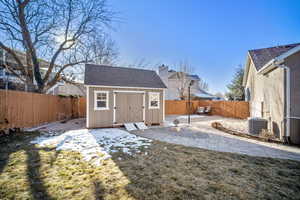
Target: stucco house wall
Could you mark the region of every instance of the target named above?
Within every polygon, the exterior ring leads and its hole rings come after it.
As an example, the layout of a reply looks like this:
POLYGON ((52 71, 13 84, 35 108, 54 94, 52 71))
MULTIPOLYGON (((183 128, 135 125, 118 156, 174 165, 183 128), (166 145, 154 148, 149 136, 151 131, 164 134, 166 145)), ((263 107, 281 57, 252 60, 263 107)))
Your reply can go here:
POLYGON ((277 68, 266 75, 257 74, 255 67, 253 63, 250 58, 249 70, 247 79, 246 89, 248 88, 250 92, 250 97, 249 101, 250 109, 250 113, 251 117, 263 117, 269 121, 269 129, 272 130, 277 137, 281 137, 284 129, 283 125, 284 107, 284 72, 282 68, 277 68))
POLYGON ((272 130, 276 137, 281 137, 283 136, 284 128, 284 93, 284 70, 280 68, 277 68, 265 76, 264 77, 263 81, 264 89, 263 93, 264 97, 263 112, 263 116, 267 119, 269 119, 269 128, 272 130))
POLYGON ((249 50, 248 53, 243 82, 246 92, 246 99, 249 101, 251 117, 262 117, 268 120, 269 128, 276 136, 296 144, 300 144, 300 73, 300 43, 290 44, 258 49, 249 50))
POLYGON ((288 57, 285 62, 285 65, 289 67, 290 71, 290 81, 291 93, 290 102, 291 108, 290 113, 292 117, 296 117, 290 119, 290 134, 291 140, 295 142, 296 143, 300 144, 300 52, 298 52, 288 57))

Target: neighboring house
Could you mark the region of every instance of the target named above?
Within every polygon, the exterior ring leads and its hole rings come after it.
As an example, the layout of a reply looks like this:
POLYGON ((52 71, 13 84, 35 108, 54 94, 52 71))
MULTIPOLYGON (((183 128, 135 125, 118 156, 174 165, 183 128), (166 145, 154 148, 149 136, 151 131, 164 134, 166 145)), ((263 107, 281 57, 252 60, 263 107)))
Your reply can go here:
MULTIPOLYGON (((159 75, 167 87, 166 94, 166 100, 179 100, 180 98, 180 94, 179 90, 181 82, 180 77, 184 77, 182 75, 178 74, 179 73, 184 73, 182 72, 178 72, 173 70, 169 70, 168 66, 163 65, 159 67, 159 75)), ((201 81, 198 75, 193 75, 187 74, 184 76, 187 80, 186 82, 190 82, 193 79, 194 83, 191 87, 191 96, 195 98, 212 100, 218 98, 213 95, 207 92, 200 88, 199 83, 201 81)), ((185 92, 185 96, 187 96, 188 92, 187 86, 185 92)))
MULTIPOLYGON (((8 89, 21 90, 25 89, 24 85, 21 80, 18 79, 17 76, 16 76, 10 72, 4 67, 4 63, 11 65, 9 66, 17 67, 17 64, 10 54, 6 53, 1 47, 0 49, 0 89, 8 89)), ((25 61, 25 56, 21 52, 15 51, 15 52, 21 59, 21 60, 25 61)))
POLYGON ((300 43, 294 44, 252 50, 248 51, 243 82, 243 86, 245 87, 246 100, 250 102, 250 109, 251 117, 261 117, 267 119, 269 122, 269 129, 278 137, 282 139, 290 139, 292 143, 300 144, 300 73, 300 43))
POLYGON ((85 69, 85 75, 84 82, 87 92, 87 122, 86 126, 89 128, 102 127, 109 127, 122 125, 129 122, 144 122, 147 124, 161 124, 164 120, 164 111, 165 107, 164 102, 164 90, 166 87, 155 71, 140 69, 115 67, 100 65, 86 64, 85 69))
POLYGON ((86 91, 85 87, 83 83, 72 84, 66 83, 57 83, 56 85, 51 88, 47 91, 47 94, 57 95, 68 96, 81 96, 81 97, 86 95, 86 91))
MULTIPOLYGON (((6 69, 4 64, 8 65, 13 68, 18 67, 18 65, 14 58, 11 55, 1 48, 0 49, 0 89, 22 90, 26 90, 25 84, 16 76, 7 69, 6 69)), ((43 77, 46 74, 49 64, 50 63, 44 60, 40 59, 39 58, 40 66, 40 71, 43 77)), ((26 56, 24 52, 19 52, 21 51, 14 50, 14 51, 23 64, 26 63, 26 56)), ((49 77, 54 77, 54 73, 53 73, 49 75, 51 76, 49 77)), ((30 91, 35 89, 33 88, 27 88, 30 91)))

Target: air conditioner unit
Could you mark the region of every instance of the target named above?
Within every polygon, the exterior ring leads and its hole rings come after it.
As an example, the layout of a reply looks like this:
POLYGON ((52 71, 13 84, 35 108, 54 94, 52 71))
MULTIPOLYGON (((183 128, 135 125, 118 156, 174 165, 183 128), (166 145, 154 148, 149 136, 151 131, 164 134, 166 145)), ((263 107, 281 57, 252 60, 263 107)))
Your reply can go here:
POLYGON ((267 129, 268 127, 268 121, 266 119, 260 118, 249 118, 248 121, 248 131, 250 134, 259 135, 263 129, 267 129))

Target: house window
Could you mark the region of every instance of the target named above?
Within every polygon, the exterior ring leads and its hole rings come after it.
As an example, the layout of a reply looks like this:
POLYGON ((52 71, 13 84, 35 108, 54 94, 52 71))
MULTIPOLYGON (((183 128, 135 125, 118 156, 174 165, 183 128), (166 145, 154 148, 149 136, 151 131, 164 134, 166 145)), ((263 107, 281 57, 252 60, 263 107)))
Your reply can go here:
POLYGON ((245 99, 246 101, 250 101, 251 99, 251 93, 249 88, 246 88, 245 95, 245 99))
POLYGON ((94 91, 94 110, 109 110, 109 92, 107 91, 94 91))
POLYGON ((160 100, 160 93, 150 92, 149 93, 149 109, 159 109, 160 103, 159 98, 160 100))
POLYGON ((0 49, 0 58, 3 62, 4 60, 4 53, 3 49, 0 49))

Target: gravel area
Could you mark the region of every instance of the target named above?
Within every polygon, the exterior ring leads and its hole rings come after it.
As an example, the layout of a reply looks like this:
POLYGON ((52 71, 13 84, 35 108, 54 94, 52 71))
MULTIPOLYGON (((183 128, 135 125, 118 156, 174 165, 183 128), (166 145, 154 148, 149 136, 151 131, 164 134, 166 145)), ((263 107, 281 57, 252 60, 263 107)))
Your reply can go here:
POLYGON ((53 132, 55 133, 68 131, 72 130, 76 130, 85 128, 86 123, 85 118, 75 118, 77 119, 73 119, 65 121, 60 121, 48 123, 42 125, 29 128, 25 129, 25 131, 35 131, 37 130, 41 132, 48 132, 46 133, 53 132))
POLYGON ((248 134, 248 124, 247 120, 235 119, 230 118, 226 118, 226 119, 219 120, 219 121, 225 128, 242 133, 248 134))
MULTIPOLYGON (((231 128, 244 133, 247 129, 247 121, 243 120, 228 118, 217 116, 207 116, 191 115, 192 126, 188 126, 187 121, 187 116, 170 115, 166 117, 166 122, 164 123, 164 127, 154 126, 147 130, 141 131, 133 131, 134 134, 151 139, 154 139, 171 143, 200 148, 224 152, 229 152, 249 155, 254 156, 281 158, 285 159, 300 160, 300 148, 285 145, 263 142, 231 135, 218 130, 211 127, 211 123, 217 121, 222 123, 227 128, 231 128), (173 128, 174 124, 172 123, 177 117, 180 122, 181 131, 178 132, 173 128)), ((85 123, 85 119, 77 119, 71 120, 65 123, 56 122, 33 128, 34 130, 38 130, 46 133, 50 136, 55 136, 60 135, 66 131, 84 129, 85 123)))
MULTIPOLYGON (((244 123, 244 120, 229 119, 217 116, 208 116, 204 117, 199 117, 197 121, 195 117, 193 117, 193 121, 191 126, 189 126, 184 122, 186 122, 184 117, 180 126, 181 128, 179 132, 176 131, 174 127, 162 127, 152 128, 147 130, 141 131, 135 131, 134 133, 140 136, 176 144, 207 149, 216 151, 227 152, 251 155, 252 156, 269 157, 287 159, 296 160, 300 161, 300 148, 288 146, 286 145, 276 144, 258 141, 231 135, 215 129, 211 127, 211 123, 215 121, 227 121, 228 125, 232 120, 237 127, 239 123, 244 123)), ((165 123, 170 125, 173 120, 179 116, 169 116, 165 119, 170 123, 165 123)))

